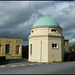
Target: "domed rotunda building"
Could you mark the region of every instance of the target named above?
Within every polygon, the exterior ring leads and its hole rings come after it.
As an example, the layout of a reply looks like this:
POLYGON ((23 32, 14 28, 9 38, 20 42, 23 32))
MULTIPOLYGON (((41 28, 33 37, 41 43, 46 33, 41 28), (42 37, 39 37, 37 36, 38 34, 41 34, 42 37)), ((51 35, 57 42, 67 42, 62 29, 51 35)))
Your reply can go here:
POLYGON ((64 57, 64 43, 63 45, 64 38, 62 34, 62 29, 59 25, 58 22, 55 21, 55 20, 48 16, 43 16, 45 17, 42 17, 36 21, 31 29, 31 35, 29 37, 29 57, 28 61, 35 62, 54 62, 54 61, 58 62, 62 62, 64 57))

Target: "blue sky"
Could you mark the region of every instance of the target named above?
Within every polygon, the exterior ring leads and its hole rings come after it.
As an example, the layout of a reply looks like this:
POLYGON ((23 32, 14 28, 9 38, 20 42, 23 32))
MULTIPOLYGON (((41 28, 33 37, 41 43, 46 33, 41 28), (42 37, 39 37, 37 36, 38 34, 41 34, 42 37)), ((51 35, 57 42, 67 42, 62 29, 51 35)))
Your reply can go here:
POLYGON ((28 43, 28 37, 30 34, 30 30, 35 22, 35 21, 41 17, 46 16, 50 16, 56 20, 63 29, 63 33, 62 31, 63 36, 67 39, 69 39, 69 45, 73 45, 71 44, 75 43, 75 33, 74 35, 75 31, 75 1, 0 1, 0 37, 8 36, 9 37, 19 37, 23 39, 23 45, 27 45, 28 43))

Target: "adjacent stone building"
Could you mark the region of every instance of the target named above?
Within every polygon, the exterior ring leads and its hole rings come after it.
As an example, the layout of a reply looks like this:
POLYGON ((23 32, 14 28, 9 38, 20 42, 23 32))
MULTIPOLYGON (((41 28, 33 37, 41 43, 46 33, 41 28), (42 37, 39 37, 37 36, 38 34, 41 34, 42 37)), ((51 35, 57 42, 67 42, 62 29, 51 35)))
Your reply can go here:
POLYGON ((43 16, 45 17, 42 17, 36 21, 30 31, 31 33, 29 37, 29 57, 28 61, 35 62, 55 62, 53 61, 60 62, 61 61, 62 62, 64 58, 64 38, 62 34, 62 30, 63 30, 55 20, 48 16, 43 16))
POLYGON ((64 49, 65 51, 69 51, 69 40, 68 39, 64 39, 64 49))
POLYGON ((10 38, 4 37, 0 37, 0 56, 6 56, 6 59, 18 59, 22 58, 22 39, 20 38, 10 38))

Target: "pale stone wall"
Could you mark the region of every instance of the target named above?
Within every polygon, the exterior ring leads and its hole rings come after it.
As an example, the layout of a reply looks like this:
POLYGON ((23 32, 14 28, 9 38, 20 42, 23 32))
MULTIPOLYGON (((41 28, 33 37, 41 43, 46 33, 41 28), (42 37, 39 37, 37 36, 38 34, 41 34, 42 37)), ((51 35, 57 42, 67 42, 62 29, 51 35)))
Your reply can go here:
POLYGON ((7 59, 20 58, 22 58, 22 39, 20 38, 10 38, 0 37, 0 41, 1 47, 0 56, 6 56, 7 59), (10 45, 10 49, 8 54, 5 53, 6 48, 6 44, 10 45), (16 54, 16 45, 19 45, 19 54, 16 54))
POLYGON ((48 47, 49 45, 48 52, 48 60, 49 62, 58 61, 59 62, 63 60, 63 57, 62 59, 63 55, 62 52, 63 54, 63 46, 62 42, 63 42, 61 37, 55 38, 57 37, 49 37, 49 42, 47 43, 49 43, 48 47), (52 48, 52 44, 54 43, 58 45, 58 48, 52 48))
POLYGON ((37 28, 32 28, 31 31, 31 35, 29 37, 29 59, 28 60, 32 62, 49 62, 58 61, 62 61, 64 56, 63 45, 63 41, 64 37, 62 35, 62 29, 57 27, 35 27, 37 28), (52 48, 52 43, 57 43, 58 44, 58 48, 52 48), (32 44, 32 57, 30 54, 30 44, 32 44), (51 32, 51 29, 55 29, 57 31, 55 32, 51 32), (42 46, 41 44, 42 41, 42 46))
POLYGON ((47 62, 48 60, 48 39, 47 41, 48 37, 34 37, 30 39, 29 40, 29 61, 36 62, 44 62, 42 61, 47 62), (30 55, 30 44, 32 44, 32 55, 30 55))

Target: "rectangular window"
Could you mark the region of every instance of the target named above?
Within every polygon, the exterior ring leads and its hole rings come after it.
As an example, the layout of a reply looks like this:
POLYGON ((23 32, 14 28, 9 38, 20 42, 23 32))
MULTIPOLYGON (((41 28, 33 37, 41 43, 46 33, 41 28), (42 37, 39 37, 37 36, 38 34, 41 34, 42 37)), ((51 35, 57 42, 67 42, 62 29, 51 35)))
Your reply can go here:
POLYGON ((16 45, 16 54, 19 54, 19 45, 16 45))
POLYGON ((52 48, 58 48, 58 45, 56 44, 52 44, 52 48))
POLYGON ((6 52, 4 53, 9 54, 10 49, 10 45, 6 45, 6 52))
POLYGON ((64 46, 66 46, 66 42, 64 42, 64 46))
POLYGON ((51 32, 56 32, 56 30, 55 29, 51 29, 51 32))
POLYGON ((32 44, 30 44, 30 55, 32 55, 32 44))

